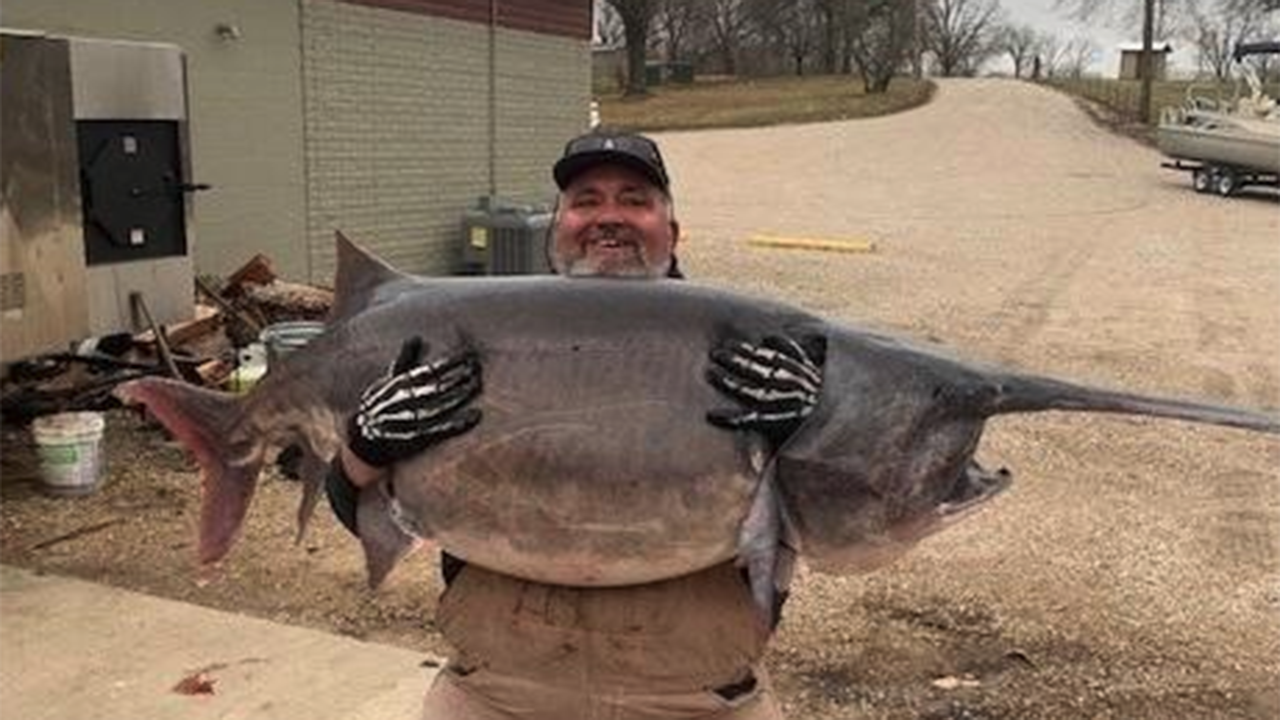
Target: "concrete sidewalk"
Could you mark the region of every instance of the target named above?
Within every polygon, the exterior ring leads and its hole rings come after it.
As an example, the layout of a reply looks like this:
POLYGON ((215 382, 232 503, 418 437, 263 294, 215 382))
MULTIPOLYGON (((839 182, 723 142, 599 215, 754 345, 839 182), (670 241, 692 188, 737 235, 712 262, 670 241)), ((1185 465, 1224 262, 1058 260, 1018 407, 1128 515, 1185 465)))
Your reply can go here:
POLYGON ((200 720, 205 718, 231 720, 417 720, 422 698, 435 669, 421 666, 427 655, 195 606, 77 580, 0 566, 0 717, 27 720, 200 720), (212 693, 184 694, 174 688, 189 677, 189 686, 212 680, 212 693))

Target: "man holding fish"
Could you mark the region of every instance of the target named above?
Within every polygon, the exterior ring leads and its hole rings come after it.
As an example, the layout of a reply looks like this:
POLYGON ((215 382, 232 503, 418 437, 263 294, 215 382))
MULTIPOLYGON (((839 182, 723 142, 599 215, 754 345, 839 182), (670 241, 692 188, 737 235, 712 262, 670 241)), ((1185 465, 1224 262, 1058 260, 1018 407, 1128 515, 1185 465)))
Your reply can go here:
MULTIPOLYGON (((732 562, 671 580, 621 587, 568 587, 531 582, 490 571, 445 553, 441 562, 447 586, 436 613, 437 626, 456 651, 427 694, 424 717, 431 719, 484 720, 503 718, 577 719, 710 718, 737 720, 781 718, 779 706, 759 662, 786 594, 779 592, 771 613, 762 612, 744 572, 732 562)), ((548 245, 552 266, 563 277, 681 278, 675 254, 679 236, 667 173, 657 145, 644 136, 597 130, 570 141, 552 173, 560 191, 548 245)), ((337 516, 358 536, 356 507, 360 491, 384 477, 388 468, 484 421, 472 402, 482 391, 482 368, 473 353, 421 362, 426 350, 418 337, 407 339, 386 377, 370 385, 348 424, 348 439, 325 485, 337 516)), ((729 431, 755 431, 775 449, 804 421, 816 404, 822 380, 823 351, 820 340, 770 337, 759 343, 733 342, 712 351, 708 381, 738 405, 709 413, 706 420, 729 431)))

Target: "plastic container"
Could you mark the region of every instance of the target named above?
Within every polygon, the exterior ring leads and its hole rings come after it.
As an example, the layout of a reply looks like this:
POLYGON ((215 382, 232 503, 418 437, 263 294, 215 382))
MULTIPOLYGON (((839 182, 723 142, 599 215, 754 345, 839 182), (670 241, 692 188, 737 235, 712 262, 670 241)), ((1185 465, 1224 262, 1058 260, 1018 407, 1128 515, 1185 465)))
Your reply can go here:
POLYGON ((229 388, 233 393, 242 394, 248 392, 267 373, 267 354, 266 347, 261 343, 252 343, 238 351, 236 366, 229 377, 229 388))
POLYGON ((57 496, 78 496, 93 493, 101 483, 101 455, 100 448, 105 422, 100 412, 69 412, 40 417, 33 421, 32 429, 39 461, 39 470, 45 492, 57 496))
POLYGON ((272 324, 261 332, 260 339, 266 348, 267 368, 278 365, 285 356, 303 347, 325 331, 325 323, 315 321, 296 321, 272 324))

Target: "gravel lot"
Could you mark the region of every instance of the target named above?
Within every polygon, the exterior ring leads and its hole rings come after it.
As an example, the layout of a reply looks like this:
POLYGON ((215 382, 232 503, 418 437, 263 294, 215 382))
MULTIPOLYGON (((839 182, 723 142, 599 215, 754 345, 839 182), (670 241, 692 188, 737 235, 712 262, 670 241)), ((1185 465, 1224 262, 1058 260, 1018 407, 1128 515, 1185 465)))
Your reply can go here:
MULTIPOLYGON (((900 116, 844 123, 662 135, 686 234, 681 261, 696 280, 790 300, 824 315, 949 345, 962 355, 1107 386, 1249 406, 1280 407, 1280 197, 1267 191, 1226 200, 1194 194, 1185 176, 1161 169, 1156 152, 1098 127, 1065 96, 1022 83, 978 80, 944 82, 933 104, 900 116), (748 247, 754 233, 871 239, 877 253, 844 254, 748 247)), ((1280 711, 1280 443, 1274 438, 1166 421, 1056 414, 999 419, 990 425, 979 459, 1015 471, 1015 487, 984 512, 925 542, 905 561, 867 577, 839 578, 802 573, 768 663, 792 718, 1277 718, 1280 711)), ((190 565, 197 486, 191 464, 178 449, 118 412, 108 428, 109 482, 99 494, 77 501, 49 500, 13 478, 14 444, 8 442, 0 546, 4 561, 434 652, 443 650, 430 619, 438 586, 431 557, 420 553, 378 597, 364 593, 359 550, 324 512, 301 550, 291 543, 297 486, 268 476, 224 576, 205 586, 193 584, 190 565), (78 528, 92 532, 53 541, 78 528)))
MULTIPOLYGON (((1196 195, 1183 174, 1161 169, 1159 153, 1097 126, 1065 96, 1027 84, 970 79, 943 83, 934 103, 905 115, 855 122, 662 136, 687 237, 682 260, 697 280, 786 298, 832 317, 947 344, 968 357, 1112 387, 1250 406, 1280 408, 1280 197, 1268 190, 1230 199, 1196 195), (755 233, 865 239, 877 243, 875 255, 749 248, 743 240, 755 233)), ((988 510, 925 542, 907 561, 863 579, 804 575, 776 644, 773 665, 797 717, 1280 718, 1280 444, 1272 437, 1166 421, 1054 414, 1003 418, 991 424, 978 458, 1015 471, 1015 486, 988 510), (972 679, 952 691, 932 685, 938 678, 972 679)))

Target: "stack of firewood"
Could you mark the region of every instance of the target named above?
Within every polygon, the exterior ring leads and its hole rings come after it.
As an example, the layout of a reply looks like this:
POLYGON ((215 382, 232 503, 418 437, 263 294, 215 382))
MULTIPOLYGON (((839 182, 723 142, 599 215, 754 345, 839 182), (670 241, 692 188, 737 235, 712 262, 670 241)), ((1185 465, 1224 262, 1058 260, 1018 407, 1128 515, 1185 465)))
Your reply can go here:
POLYGON ((333 303, 331 290, 278 279, 267 256, 257 255, 225 279, 203 276, 195 278, 196 302, 193 318, 166 326, 154 322, 143 301, 139 301, 140 316, 148 327, 137 333, 120 333, 86 340, 69 350, 24 359, 6 366, 0 392, 0 410, 5 422, 25 422, 39 415, 74 410, 99 410, 117 406, 110 392, 119 383, 147 375, 164 375, 214 389, 224 389, 237 366, 239 349, 258 340, 263 329, 278 322, 324 319, 333 303))

